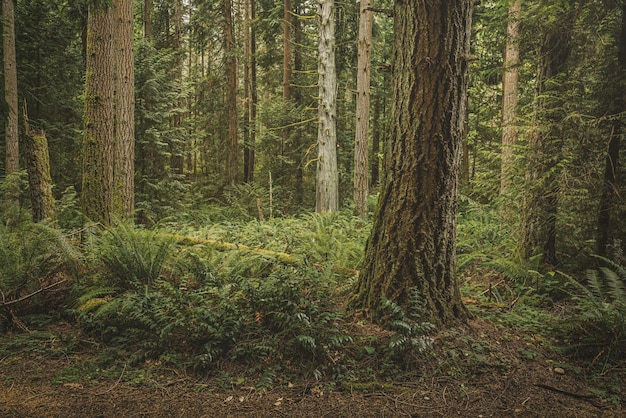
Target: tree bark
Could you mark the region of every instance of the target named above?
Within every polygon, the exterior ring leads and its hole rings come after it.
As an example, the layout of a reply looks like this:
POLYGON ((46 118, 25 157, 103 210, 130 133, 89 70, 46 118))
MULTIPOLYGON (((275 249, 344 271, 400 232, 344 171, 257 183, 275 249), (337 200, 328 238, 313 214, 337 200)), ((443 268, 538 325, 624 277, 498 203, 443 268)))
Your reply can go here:
POLYGON ((81 204, 84 215, 90 220, 107 225, 111 224, 113 205, 112 196, 113 174, 114 89, 113 38, 113 16, 111 7, 101 2, 89 3, 86 69, 84 131, 82 151, 82 185, 81 204))
POLYGON ((509 5, 506 46, 504 60, 503 87, 502 128, 501 175, 500 196, 505 197, 508 195, 508 191, 511 180, 514 161, 513 146, 515 145, 517 137, 516 116, 516 110, 518 102, 519 67, 519 30, 521 15, 521 1, 517 0, 511 0, 509 5))
POLYGON ((115 96, 115 131, 114 154, 114 208, 115 216, 121 219, 131 219, 134 209, 134 169, 135 135, 134 112, 135 107, 134 94, 134 38, 133 5, 132 0, 114 0, 113 4, 115 21, 115 79, 116 83, 115 96))
POLYGON ((255 106, 256 100, 256 44, 255 29, 253 24, 255 17, 255 0, 244 0, 244 52, 245 56, 244 75, 245 105, 244 134, 244 182, 250 183, 254 181, 254 160, 255 154, 254 145, 256 141, 256 110, 255 106))
POLYGON ((419 308, 423 318, 437 325, 444 325, 469 315, 462 303, 455 273, 455 222, 467 88, 468 59, 471 19, 471 0, 424 2, 395 1, 395 19, 392 118, 385 162, 385 174, 373 229, 366 246, 364 265, 351 304, 374 322, 384 320, 383 300, 388 299, 407 309, 412 302, 411 292, 418 291, 421 304, 419 308))
POLYGON ((226 178, 227 184, 236 184, 237 178, 239 155, 237 119, 237 65, 233 21, 232 4, 231 0, 224 0, 223 4, 224 20, 224 49, 226 68, 226 93, 228 120, 228 153, 226 171, 226 178))
POLYGON ((320 0, 318 9, 319 23, 318 64, 319 81, 318 128, 318 154, 316 178, 316 212, 333 212, 338 210, 338 178, 336 140, 336 125, 337 113, 336 109, 337 91, 337 80, 335 62, 335 35, 334 12, 334 0, 320 0))
POLYGON ((149 39, 152 35, 151 22, 151 18, 152 0, 144 0, 143 16, 143 20, 144 38, 149 39))
POLYGON ((4 87, 5 91, 4 97, 7 108, 6 125, 5 129, 6 141, 6 161, 5 170, 6 174, 14 173, 19 171, 19 152, 18 119, 17 73, 15 40, 14 17, 14 0, 2 0, 3 34, 4 87))
POLYGON ((360 10, 358 44, 357 83, 356 114, 355 145, 354 170, 354 201, 356 213, 363 219, 367 219, 368 211, 368 195, 369 191, 368 176, 369 117, 370 99, 370 67, 372 36, 372 26, 373 16, 371 10, 372 0, 360 0, 360 10))

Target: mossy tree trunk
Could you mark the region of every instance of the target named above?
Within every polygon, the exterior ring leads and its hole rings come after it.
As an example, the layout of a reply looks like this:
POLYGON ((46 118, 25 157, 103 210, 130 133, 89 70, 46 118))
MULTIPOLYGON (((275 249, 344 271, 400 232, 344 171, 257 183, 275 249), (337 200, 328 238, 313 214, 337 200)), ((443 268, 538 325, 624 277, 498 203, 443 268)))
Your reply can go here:
POLYGON ((48 150, 48 142, 44 131, 32 131, 27 128, 25 138, 25 145, 28 175, 33 217, 34 222, 38 222, 46 219, 56 219, 55 204, 52 192, 52 181, 50 173, 50 162, 48 150))
POLYGON ((84 134, 82 152, 82 182, 81 205, 84 215, 90 220, 107 225, 111 223, 113 208, 113 143, 114 121, 114 72, 113 58, 114 54, 113 31, 113 15, 111 7, 105 2, 98 1, 89 3, 88 20, 85 96, 84 134))
MULTIPOLYGON (((5 174, 10 175, 19 171, 19 147, 18 124, 17 68, 16 59, 15 33, 14 26, 14 0, 2 0, 3 54, 4 88, 4 98, 7 112, 5 122, 6 153, 5 174)), ((17 176, 11 176, 10 184, 8 184, 7 195, 8 200, 15 204, 19 202, 19 181, 17 176)))
POLYGON ((462 138, 466 104, 468 59, 472 2, 468 0, 447 1, 440 0, 428 2, 395 1, 395 25, 393 87, 393 114, 389 137, 386 143, 385 174, 373 229, 366 247, 365 260, 351 305, 363 311, 366 317, 376 321, 384 319, 381 302, 387 298, 406 308, 411 301, 411 289, 417 289, 422 300, 422 317, 440 326, 468 315, 461 299, 455 271, 455 221, 462 138))

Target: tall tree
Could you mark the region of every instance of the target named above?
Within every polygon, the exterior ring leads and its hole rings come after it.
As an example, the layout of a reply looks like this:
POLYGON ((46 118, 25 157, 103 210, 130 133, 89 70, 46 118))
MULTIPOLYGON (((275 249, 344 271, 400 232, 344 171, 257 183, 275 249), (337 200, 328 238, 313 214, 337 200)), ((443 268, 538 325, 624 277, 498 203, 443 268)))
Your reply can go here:
POLYGON ((360 0, 360 7, 358 46, 357 81, 356 116, 354 171, 354 201, 357 214, 365 220, 368 211, 367 202, 369 188, 368 179, 369 110, 370 106, 370 69, 373 15, 371 10, 372 0, 360 0))
POLYGON ((232 5, 232 0, 223 0, 224 25, 223 29, 224 39, 224 51, 226 67, 226 94, 228 118, 228 145, 227 143, 228 154, 226 168, 226 178, 227 184, 232 184, 236 183, 237 179, 239 156, 237 116, 237 61, 236 57, 232 5))
POLYGON ((338 184, 336 122, 337 124, 337 77, 335 63, 335 45, 334 0, 320 0, 318 8, 319 24, 318 58, 319 88, 318 121, 318 154, 316 180, 316 212, 332 212, 338 210, 339 202, 339 189, 338 184))
POLYGON ((122 219, 127 219, 131 217, 134 209, 134 158, 135 136, 134 113, 135 104, 134 99, 134 55, 133 44, 134 39, 133 0, 114 0, 113 4, 115 23, 114 33, 115 47, 115 128, 114 151, 114 183, 113 196, 115 215, 122 219))
POLYGON ((6 134, 6 164, 5 168, 6 174, 16 173, 19 169, 19 153, 18 120, 17 71, 14 20, 14 0, 2 0, 3 51, 4 69, 4 84, 5 92, 4 97, 7 108, 6 125, 5 130, 6 134))
POLYGON ((90 220, 107 225, 111 223, 113 208, 113 160, 114 104, 114 71, 113 12, 108 2, 98 1, 91 1, 88 10, 88 22, 85 91, 84 133, 82 151, 82 185, 81 204, 84 215, 90 220))
POLYGON ((245 105, 244 132, 244 182, 252 182, 254 179, 255 155, 256 130, 255 128, 256 122, 257 82, 256 69, 256 30, 253 22, 256 20, 256 0, 245 0, 244 5, 244 53, 245 57, 244 74, 245 105))
POLYGON ((144 36, 146 38, 150 38, 152 34, 151 25, 151 18, 152 0, 144 0, 143 7, 143 14, 142 18, 143 22, 144 36))
POLYGON ((564 97, 556 91, 567 71, 567 63, 571 50, 571 36, 574 20, 574 9, 568 4, 563 4, 564 9, 557 11, 558 16, 546 24, 539 49, 539 60, 537 69, 534 116, 536 128, 529 133, 529 145, 525 181, 525 193, 522 204, 520 242, 521 254, 525 259, 541 253, 543 264, 557 265, 556 243, 559 188, 559 164, 561 160, 563 143, 563 119, 564 97))
POLYGON ((423 317, 436 324, 447 324, 468 314, 462 303, 455 273, 455 221, 462 140, 466 101, 469 45, 472 0, 434 0, 427 2, 396 1, 394 10, 395 28, 392 102, 394 106, 386 152, 385 174, 373 229, 366 246, 364 263, 351 304, 375 321, 384 318, 383 300, 389 299, 404 307, 414 302, 415 291, 420 299, 423 317))
MULTIPOLYGON (((598 212, 597 229, 597 253, 606 257, 611 234, 612 219, 611 214, 614 200, 619 194, 617 180, 618 164, 620 149, 620 141, 623 131, 622 118, 614 116, 610 122, 609 137, 607 142, 604 173, 604 179, 598 212)), ((611 82, 613 94, 608 98, 610 108, 609 112, 613 115, 617 115, 625 111, 626 105, 626 95, 624 83, 626 79, 626 2, 622 3, 621 29, 617 36, 616 42, 618 46, 617 66, 615 77, 611 82)))
POLYGON ((504 59, 504 68, 502 88, 503 99, 502 116, 502 130, 501 175, 500 196, 506 196, 511 179, 511 169, 514 162, 513 147, 515 144, 517 136, 516 117, 516 111, 518 103, 519 68, 519 31, 521 15, 521 0, 510 0, 509 6, 506 45, 504 59))

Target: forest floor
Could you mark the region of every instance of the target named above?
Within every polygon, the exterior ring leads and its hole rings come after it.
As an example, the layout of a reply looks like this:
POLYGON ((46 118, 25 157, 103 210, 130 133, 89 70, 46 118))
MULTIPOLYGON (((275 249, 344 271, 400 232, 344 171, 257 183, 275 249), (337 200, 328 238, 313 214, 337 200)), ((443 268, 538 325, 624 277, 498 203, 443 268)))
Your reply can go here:
MULTIPOLYGON (((553 349, 544 337, 496 324, 492 320, 474 319, 450 333, 435 337, 436 357, 423 357, 423 364, 413 364, 413 372, 404 373, 399 381, 340 383, 327 380, 281 384, 267 390, 257 391, 242 384, 226 384, 217 376, 204 376, 147 363, 132 367, 124 364, 111 369, 99 369, 89 364, 101 364, 102 347, 71 324, 53 324, 38 332, 5 334, 0 341, 0 417, 61 417, 65 418, 106 417, 454 417, 626 417, 625 368, 614 366, 604 374, 591 374, 582 367, 553 349), (445 353, 455 346, 455 356, 445 353)), ((360 333, 373 333, 377 330, 372 326, 360 333)))

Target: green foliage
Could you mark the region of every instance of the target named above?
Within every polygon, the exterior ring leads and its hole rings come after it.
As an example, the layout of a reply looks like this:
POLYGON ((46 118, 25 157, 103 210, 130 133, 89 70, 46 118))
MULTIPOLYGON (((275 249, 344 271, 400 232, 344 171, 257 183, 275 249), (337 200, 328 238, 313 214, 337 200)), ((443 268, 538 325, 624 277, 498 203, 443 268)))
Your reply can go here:
POLYGON ((126 289, 134 288, 139 289, 150 285, 164 274, 167 260, 171 254, 173 244, 172 239, 159 234, 157 229, 149 230, 136 228, 123 224, 105 230, 98 244, 99 257, 111 274, 111 282, 116 286, 126 289))
POLYGON ((433 344, 433 339, 429 336, 435 329, 434 325, 423 320, 420 312, 423 312, 423 305, 418 289, 414 288, 410 290, 409 310, 406 312, 398 305, 390 300, 383 301, 383 307, 387 312, 386 328, 395 331, 388 343, 388 353, 392 358, 400 360, 409 368, 414 361, 416 357, 432 348, 433 344))
POLYGON ((578 355, 599 358, 623 358, 626 346, 626 267, 603 257, 596 257, 609 266, 595 270, 588 270, 585 284, 580 283, 570 276, 565 276, 576 291, 572 293, 572 298, 576 305, 577 310, 573 316, 565 321, 565 332, 569 339, 568 349, 578 355))

